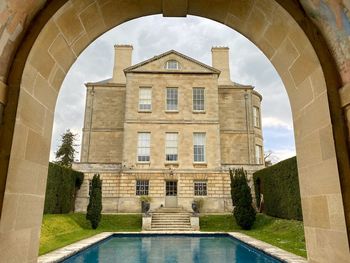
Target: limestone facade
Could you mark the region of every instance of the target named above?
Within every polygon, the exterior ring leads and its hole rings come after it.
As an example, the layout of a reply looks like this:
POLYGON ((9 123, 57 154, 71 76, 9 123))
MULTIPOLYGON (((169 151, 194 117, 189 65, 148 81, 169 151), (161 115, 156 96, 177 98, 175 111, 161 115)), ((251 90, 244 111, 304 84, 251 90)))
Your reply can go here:
POLYGON ((126 45, 115 45, 115 64, 112 78, 98 82, 86 84, 87 90, 85 115, 80 163, 74 164, 74 168, 85 173, 85 179, 76 201, 76 211, 86 211, 89 194, 89 183, 95 173, 100 174, 102 179, 103 212, 140 212, 139 196, 146 194, 152 198, 151 209, 155 209, 161 206, 180 206, 191 211, 191 203, 196 198, 204 198, 203 211, 209 213, 228 212, 232 210, 228 169, 232 167, 245 167, 250 177, 254 171, 263 168, 263 140, 261 128, 260 105, 262 98, 252 87, 235 83, 230 80, 229 51, 226 47, 212 47, 212 56, 213 66, 209 66, 173 50, 131 66, 132 46, 126 45), (145 192, 139 191, 140 184, 149 189, 145 192), (170 193, 169 189, 175 185, 175 192, 170 193), (140 136, 146 136, 147 140, 143 141, 140 136))

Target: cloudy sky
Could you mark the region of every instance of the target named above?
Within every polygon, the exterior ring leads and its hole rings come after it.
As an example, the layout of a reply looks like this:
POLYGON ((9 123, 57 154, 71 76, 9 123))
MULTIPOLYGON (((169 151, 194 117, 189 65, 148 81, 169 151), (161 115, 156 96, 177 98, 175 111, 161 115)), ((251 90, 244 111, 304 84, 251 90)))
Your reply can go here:
POLYGON ((133 64, 137 63, 169 50, 173 49, 211 66, 211 46, 228 46, 230 50, 230 59, 231 79, 235 82, 252 85, 263 95, 262 110, 262 120, 265 152, 269 150, 273 152, 273 161, 282 160, 296 154, 291 113, 289 101, 283 84, 278 74, 270 62, 256 46, 239 33, 219 23, 207 19, 191 16, 184 18, 165 18, 158 15, 140 18, 123 24, 105 33, 84 50, 70 69, 62 85, 56 107, 50 159, 54 160, 54 154, 60 142, 60 136, 67 128, 78 134, 78 144, 81 144, 81 132, 83 124, 86 89, 84 83, 102 80, 111 77, 112 73, 114 56, 113 44, 133 44, 133 64))

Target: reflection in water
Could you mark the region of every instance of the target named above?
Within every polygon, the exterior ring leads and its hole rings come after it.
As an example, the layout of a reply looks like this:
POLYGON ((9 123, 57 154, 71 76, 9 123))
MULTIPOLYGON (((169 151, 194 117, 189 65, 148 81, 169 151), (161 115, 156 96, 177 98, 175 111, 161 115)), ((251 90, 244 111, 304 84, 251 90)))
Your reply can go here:
POLYGON ((141 236, 137 235, 131 236, 122 236, 118 235, 90 248, 75 256, 68 259, 63 262, 70 263, 96 263, 94 262, 107 263, 113 262, 122 263, 213 263, 231 263, 235 262, 242 263, 275 263, 279 262, 227 236, 217 235, 209 236, 205 235, 201 236, 166 236, 162 235, 156 236, 141 236))

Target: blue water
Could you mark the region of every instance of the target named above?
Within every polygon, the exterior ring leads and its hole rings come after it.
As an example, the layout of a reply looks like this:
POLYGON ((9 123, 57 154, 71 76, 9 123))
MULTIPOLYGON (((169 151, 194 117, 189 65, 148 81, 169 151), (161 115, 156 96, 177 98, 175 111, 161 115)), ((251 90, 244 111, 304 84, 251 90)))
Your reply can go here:
POLYGON ((65 263, 92 263, 96 262, 105 263, 115 262, 122 263, 219 263, 231 263, 235 262, 242 263, 274 263, 281 262, 227 235, 116 235, 96 244, 63 261, 65 263))

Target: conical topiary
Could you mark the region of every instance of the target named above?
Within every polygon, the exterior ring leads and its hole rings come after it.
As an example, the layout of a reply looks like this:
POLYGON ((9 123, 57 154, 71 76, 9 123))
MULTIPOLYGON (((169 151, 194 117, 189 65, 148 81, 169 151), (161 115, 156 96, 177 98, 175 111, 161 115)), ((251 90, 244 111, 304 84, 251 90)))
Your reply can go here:
POLYGON ((102 182, 100 179, 100 175, 96 173, 93 177, 92 182, 92 186, 91 193, 89 199, 89 203, 87 209, 86 219, 90 221, 91 223, 92 228, 95 229, 97 228, 101 219, 102 203, 102 182))
POLYGON ((251 229, 252 226, 255 220, 256 212, 252 205, 252 198, 250 189, 248 185, 247 179, 246 172, 243 168, 237 169, 230 170, 231 188, 231 194, 232 202, 235 207, 233 213, 237 223, 240 226, 244 229, 251 229))

